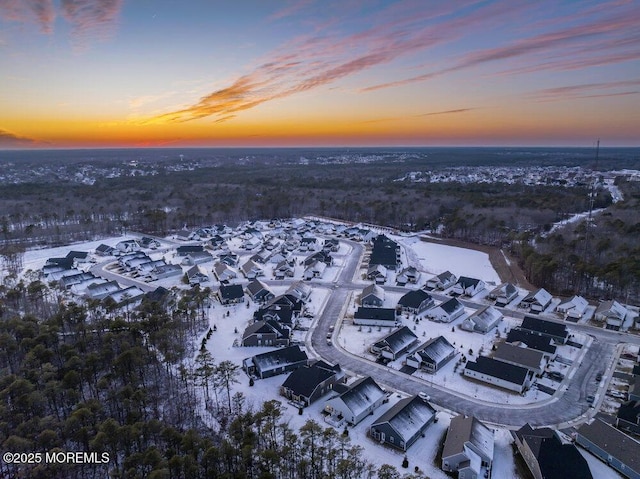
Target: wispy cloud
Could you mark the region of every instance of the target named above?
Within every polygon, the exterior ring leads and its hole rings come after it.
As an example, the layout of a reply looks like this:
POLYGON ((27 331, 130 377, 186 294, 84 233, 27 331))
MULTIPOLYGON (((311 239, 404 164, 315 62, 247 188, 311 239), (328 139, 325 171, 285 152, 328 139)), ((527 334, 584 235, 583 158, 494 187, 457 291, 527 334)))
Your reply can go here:
POLYGON ((543 89, 532 93, 529 97, 537 101, 544 102, 563 100, 571 100, 575 99, 633 95, 639 92, 626 90, 627 88, 640 87, 640 79, 633 80, 605 82, 574 85, 543 89), (624 91, 611 91, 609 90, 624 89, 624 91))
MULTIPOLYGON (((408 10, 401 8, 406 2, 385 9, 386 22, 376 22, 361 30, 344 34, 337 30, 315 35, 298 37, 270 54, 260 64, 232 82, 230 86, 216 90, 186 108, 181 108, 149 119, 146 123, 190 121, 210 116, 224 117, 268 102, 315 89, 375 67, 388 64, 399 58, 427 50, 431 47, 460 37, 480 20, 487 22, 499 21, 502 9, 499 4, 493 4, 486 8, 475 9, 466 16, 455 16, 462 4, 451 4, 444 2, 429 9, 408 10)), ((510 10, 511 14, 517 11, 517 7, 510 10)))
POLYGON ((286 6, 268 16, 267 20, 272 21, 281 20, 281 19, 290 17, 294 15, 305 8, 313 2, 313 0, 293 0, 286 6))
POLYGON ((112 33, 122 8, 123 0, 60 0, 59 7, 51 0, 0 0, 0 16, 8 20, 23 23, 35 22, 39 25, 42 32, 51 35, 54 31, 54 24, 56 17, 56 7, 60 10, 60 15, 72 25, 72 33, 74 40, 78 46, 85 46, 88 39, 95 38, 104 38, 112 33))
POLYGON ((474 108, 460 108, 462 109, 458 109, 443 111, 424 113, 425 114, 417 115, 422 117, 429 116, 442 115, 446 115, 464 113, 474 110, 476 109, 474 108))
POLYGON ((18 135, 3 129, 0 129, 0 147, 13 147, 34 145, 40 142, 36 140, 18 135))

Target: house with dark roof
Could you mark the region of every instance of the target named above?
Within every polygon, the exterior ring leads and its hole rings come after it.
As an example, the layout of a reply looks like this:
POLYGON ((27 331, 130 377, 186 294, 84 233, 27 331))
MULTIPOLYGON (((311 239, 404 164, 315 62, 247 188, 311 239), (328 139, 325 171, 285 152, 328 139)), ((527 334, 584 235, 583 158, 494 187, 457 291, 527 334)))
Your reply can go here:
POLYGON ((288 346, 291 338, 291 331, 289 327, 280 323, 275 320, 271 319, 267 320, 257 321, 248 326, 243 333, 242 346, 288 346))
POLYGON ((520 307, 528 307, 530 311, 534 313, 538 313, 543 311, 550 305, 553 298, 551 294, 544 289, 540 287, 537 291, 531 292, 520 302, 520 307))
POLYGON ((246 291, 249 296, 254 302, 259 303, 264 303, 273 299, 276 296, 260 281, 256 279, 248 283, 246 287, 246 291))
POLYGON ((262 268, 252 260, 250 259, 243 264, 240 268, 243 274, 246 278, 251 280, 264 275, 262 268))
POLYGON ((426 289, 434 289, 445 290, 457 283, 457 278, 452 272, 446 271, 430 278, 426 283, 425 286, 426 289))
POLYGON ((280 348, 248 358, 243 361, 243 368, 248 375, 263 379, 277 375, 286 373, 307 365, 308 361, 308 357, 305 351, 301 350, 298 345, 294 345, 283 348, 280 348))
POLYGON ((555 359, 557 347, 553 345, 551 337, 544 335, 537 334, 518 328, 513 328, 507 333, 506 342, 514 344, 523 344, 532 349, 543 352, 549 360, 555 359))
POLYGON ((395 270, 401 264, 400 253, 400 247, 396 242, 381 234, 374 238, 372 243, 373 245, 369 261, 369 266, 379 265, 391 270, 395 270))
POLYGON ((463 372, 465 376, 493 385, 522 394, 530 386, 534 373, 526 368, 503 362, 489 357, 479 356, 475 362, 468 361, 463 372))
POLYGON ((185 257, 189 254, 198 253, 202 253, 204 250, 202 245, 181 245, 183 246, 178 246, 176 249, 176 254, 181 257, 185 257))
POLYGON ((360 379, 351 385, 348 390, 338 396, 328 400, 325 405, 324 411, 339 421, 343 420, 351 425, 355 425, 371 413, 382 404, 387 395, 385 391, 369 376, 360 379))
POLYGON ((370 436, 375 440, 401 450, 405 451, 418 439, 424 435, 424 431, 433 423, 436 417, 436 410, 426 401, 418 395, 402 399, 374 421, 370 427, 370 436))
POLYGON ((161 243, 157 240, 153 238, 149 237, 142 237, 139 242, 140 244, 143 248, 156 249, 160 247, 161 243))
POLYGON ((115 245, 115 249, 120 253, 126 253, 136 251, 141 249, 140 245, 137 241, 132 239, 127 239, 129 240, 124 240, 120 241, 115 245))
POLYGON ((417 314, 418 315, 423 313, 428 309, 434 306, 435 302, 429 293, 421 289, 406 292, 398 301, 397 308, 403 313, 417 314))
POLYGON ((114 252, 114 248, 108 245, 104 244, 101 244, 95 249, 95 253, 100 256, 108 256, 113 255, 114 252))
POLYGON ((303 266, 307 267, 317 262, 322 262, 327 266, 331 266, 333 262, 333 259, 330 254, 329 254, 324 251, 319 251, 314 253, 303 260, 303 266))
POLYGON ((377 341, 371 346, 370 351, 374 354, 387 359, 392 360, 396 359, 405 352, 411 349, 418 341, 417 336, 406 326, 402 326, 402 327, 388 334, 381 339, 377 341))
POLYGON ((493 461, 494 453, 494 432, 473 416, 458 415, 452 419, 447 433, 442 453, 442 470, 446 472, 457 472, 459 478, 472 479, 479 479, 483 477, 482 470, 490 469, 493 461))
POLYGON ((460 325, 461 329, 472 332, 476 332, 484 334, 495 328, 503 318, 503 314, 492 306, 486 306, 477 310, 470 316, 464 319, 460 325))
POLYGON ((520 329, 531 333, 549 337, 554 341, 560 344, 565 344, 568 338, 568 331, 566 325, 538 318, 537 317, 525 316, 521 325, 520 329))
POLYGON ((640 376, 635 375, 630 378, 629 382, 629 386, 627 396, 627 400, 640 401, 640 376))
POLYGON ((286 293, 286 294, 278 296, 265 304, 265 309, 278 309, 287 310, 291 312, 291 316, 295 318, 299 317, 302 313, 304 309, 304 301, 300 300, 295 294, 290 293, 286 293))
POLYGON ((225 305, 241 303, 244 301, 244 292, 242 286, 238 284, 233 284, 229 285, 225 284, 222 284, 219 289, 218 294, 218 298, 221 304, 225 305))
POLYGON ((457 349, 452 345, 443 336, 439 336, 429 340, 422 345, 414 352, 407 356, 406 361, 406 365, 417 369, 421 369, 433 374, 439 370, 447 363, 457 355, 457 349))
POLYGON ((291 372, 280 388, 281 395, 305 408, 332 390, 337 383, 343 383, 346 376, 339 365, 332 365, 320 360, 309 366, 305 366, 297 369, 291 372))
POLYGON ((498 345, 492 356, 495 359, 510 364, 523 367, 533 372, 537 375, 541 375, 545 368, 547 362, 543 353, 526 347, 503 342, 498 345))
POLYGON ((621 405, 618 410, 615 424, 617 428, 631 434, 638 436, 640 436, 640 401, 635 400, 625 402, 621 405))
POLYGON ((461 316, 465 313, 464 307, 460 301, 456 298, 452 298, 430 309, 426 312, 426 316, 431 319, 438 322, 444 322, 449 323, 461 316))
POLYGON ((361 297, 361 305, 364 307, 382 307, 384 302, 384 289, 374 283, 365 287, 362 292, 361 297))
POLYGON ((485 289, 486 285, 482 280, 476 278, 472 278, 464 276, 461 276, 451 290, 452 294, 464 295, 470 297, 474 296, 480 292, 485 289))
POLYGON ((230 252, 226 251, 228 252, 221 253, 219 256, 219 262, 231 267, 237 266, 239 258, 237 254, 230 252))
POLYGON ((294 264, 289 261, 284 260, 275 265, 273 270, 274 278, 281 280, 287 277, 293 277, 295 269, 294 264))
POLYGON ((549 428, 533 429, 527 424, 516 431, 510 431, 515 444, 531 473, 535 479, 592 479, 592 475, 587 462, 574 444, 561 442, 555 431, 549 428))
POLYGON ((354 314, 353 324, 367 326, 384 326, 393 327, 398 325, 398 319, 396 315, 396 310, 393 308, 377 308, 359 307, 354 314))
POLYGON ((596 417, 591 423, 587 423, 580 426, 577 431, 576 438, 576 443, 628 478, 635 479, 640 479, 640 443, 611 425, 596 417))

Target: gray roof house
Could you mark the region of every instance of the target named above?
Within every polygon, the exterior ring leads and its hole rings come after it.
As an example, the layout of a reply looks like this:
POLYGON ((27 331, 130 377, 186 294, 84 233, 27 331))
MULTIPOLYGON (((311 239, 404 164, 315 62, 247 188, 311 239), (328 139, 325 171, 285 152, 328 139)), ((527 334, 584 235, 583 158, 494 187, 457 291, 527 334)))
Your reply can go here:
POLYGON ((242 286, 238 284, 234 284, 230 285, 222 284, 219 289, 218 293, 218 297, 221 304, 225 305, 237 303, 242 303, 244 300, 244 292, 242 286))
POLYGON ((115 292, 121 289, 116 281, 109 281, 102 283, 94 283, 87 286, 86 291, 87 296, 91 299, 102 299, 115 292))
POLYGON ((283 348, 280 348, 248 358, 243 361, 243 368, 248 375, 263 379, 292 371, 300 367, 307 365, 308 359, 306 352, 300 349, 299 345, 295 345, 283 348))
POLYGON ((409 291, 400 298, 398 302, 397 306, 403 313, 421 314, 430 308, 434 306, 435 302, 429 293, 421 289, 409 291))
POLYGON ((353 324, 357 325, 372 326, 384 326, 393 327, 398 325, 398 319, 396 316, 396 310, 393 308, 373 308, 359 307, 357 311, 354 314, 353 324))
POLYGON ((442 470, 449 472, 458 472, 458 477, 468 479, 476 479, 484 477, 481 473, 484 468, 490 468, 493 461, 494 451, 494 432, 477 419, 471 416, 460 415, 452 419, 446 437, 442 454, 442 470))
POLYGON ((203 272, 201 270, 197 264, 187 270, 186 274, 190 285, 199 284, 209 281, 209 277, 203 272))
POLYGON ((461 329, 472 332, 476 332, 484 334, 496 327, 503 318, 503 314, 492 306, 486 306, 477 310, 470 316, 464 319, 460 325, 461 329))
POLYGON ((417 343, 418 339, 416 335, 406 326, 402 326, 402 327, 388 334, 381 339, 377 341, 371 346, 370 351, 373 353, 390 360, 395 360, 402 354, 412 348, 417 343))
POLYGON ((456 277, 452 272, 446 271, 431 278, 426 282, 425 287, 427 289, 435 289, 444 290, 454 285, 457 281, 456 277))
POLYGON ((418 439, 422 436, 430 424, 433 423, 436 417, 436 410, 426 401, 418 395, 402 399, 374 421, 370 427, 370 434, 373 439, 380 442, 399 449, 405 451, 418 439))
POLYGON ((275 296, 260 280, 254 279, 253 281, 249 282, 246 288, 247 293, 254 302, 260 303, 264 303, 271 300, 275 298, 275 296))
POLYGON ((388 270, 384 265, 370 265, 367 270, 367 276, 366 274, 367 279, 372 280, 376 282, 376 284, 384 284, 386 281, 388 270))
POLYGON ((160 265, 153 269, 149 276, 153 281, 162 279, 174 276, 178 276, 183 274, 182 266, 175 264, 164 264, 160 265))
POLYGON ((495 300, 497 306, 505 306, 512 301, 516 299, 518 295, 518 291, 516 287, 511 283, 505 283, 500 285, 489 292, 488 297, 490 299, 495 300))
POLYGON ((510 364, 523 367, 540 376, 543 372, 547 362, 543 353, 529 348, 504 342, 499 344, 493 354, 493 358, 504 362, 510 364))
POLYGON ((451 360, 457 353, 456 348, 452 345, 442 336, 439 336, 431 339, 422 345, 414 352, 406 357, 406 365, 417 369, 420 368, 430 373, 435 373, 443 366, 451 360))
POLYGON ((587 462, 574 444, 564 443, 559 439, 556 432, 549 428, 532 429, 529 424, 525 424, 521 429, 510 432, 521 455, 535 479, 592 479, 592 475, 587 462))
POLYGON ((352 425, 357 424, 381 405, 386 397, 386 392, 370 377, 366 377, 360 379, 351 385, 348 390, 338 396, 328 400, 325 405, 324 410, 333 417, 339 420, 343 420, 352 425))
POLYGON ((521 394, 530 386, 534 373, 526 368, 507 363, 499 360, 483 356, 479 356, 475 362, 467 361, 463 374, 468 377, 509 390, 516 392, 521 394))
POLYGON ((251 280, 264 275, 263 271, 254 261, 250 259, 241 266, 240 268, 243 274, 246 278, 251 280))
POLYGON ((618 330, 622 328, 625 318, 629 311, 622 305, 616 301, 606 301, 599 304, 594 315, 594 319, 605 322, 607 329, 618 330))
POLYGON ((228 281, 237 277, 237 273, 229 267, 226 263, 222 262, 218 262, 213 266, 213 271, 219 282, 228 281))
POLYGON ((426 312, 426 316, 435 321, 440 322, 451 322, 465 313, 464 307, 457 298, 452 298, 444 302, 437 306, 432 308, 426 312))
POLYGON ((332 365, 320 360, 309 366, 305 366, 292 371, 280 388, 280 393, 285 397, 304 407, 308 406, 324 395, 333 390, 334 385, 343 382, 345 378, 344 373, 339 365, 332 365))
POLYGON ((417 284, 420 276, 420 274, 416 268, 412 266, 409 266, 396 275, 396 284, 400 286, 404 286, 408 283, 417 284))
POLYGON ((582 318, 587 309, 589 305, 588 301, 584 298, 580 296, 576 295, 560 303, 556 308, 557 312, 564 314, 566 320, 576 322, 582 318))
POLYGON ((590 424, 584 424, 578 428, 576 438, 576 443, 628 478, 635 479, 640 479, 640 443, 611 425, 596 417, 590 424))
POLYGON ((361 297, 361 302, 362 306, 367 307, 382 307, 384 300, 384 290, 379 286, 375 284, 372 284, 365 287, 362 292, 361 297))
POLYGON ((304 301, 308 299, 312 291, 312 287, 309 285, 301 281, 298 281, 290 286, 285 292, 285 295, 290 295, 296 297, 299 301, 304 301))

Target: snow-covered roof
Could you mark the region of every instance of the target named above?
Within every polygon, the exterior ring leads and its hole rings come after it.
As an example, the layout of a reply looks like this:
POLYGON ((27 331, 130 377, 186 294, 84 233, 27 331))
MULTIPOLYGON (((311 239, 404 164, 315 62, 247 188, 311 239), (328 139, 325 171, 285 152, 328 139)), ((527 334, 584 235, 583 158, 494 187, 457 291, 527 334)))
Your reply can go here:
POLYGON ((380 386, 369 376, 359 380, 350 387, 350 388, 339 397, 352 413, 357 417, 367 408, 385 396, 385 393, 380 386))
POLYGON ((437 364, 445 359, 455 351, 455 347, 448 342, 443 336, 439 336, 430 340, 424 344, 418 352, 422 357, 430 359, 437 364))
POLYGON ((581 314, 585 312, 588 306, 588 301, 584 298, 580 296, 576 295, 564 302, 563 302, 557 306, 557 310, 564 312, 571 310, 575 311, 581 314))
POLYGON ((411 438, 417 434, 425 425, 433 420, 436 413, 435 409, 427 402, 418 396, 414 396, 402 399, 395 404, 395 405, 374 421, 371 427, 375 427, 377 424, 388 423, 406 440, 411 438))

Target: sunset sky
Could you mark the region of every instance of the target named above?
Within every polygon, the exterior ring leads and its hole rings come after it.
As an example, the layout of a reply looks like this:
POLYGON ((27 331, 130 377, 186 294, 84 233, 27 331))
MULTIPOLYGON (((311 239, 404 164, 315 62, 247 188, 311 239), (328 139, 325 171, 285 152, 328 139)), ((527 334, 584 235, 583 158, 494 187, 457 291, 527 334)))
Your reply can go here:
POLYGON ((29 148, 183 146, 296 146, 471 145, 592 146, 598 137, 605 146, 640 146, 640 0, 599 1, 325 0, 0 0, 0 148, 29 148))

